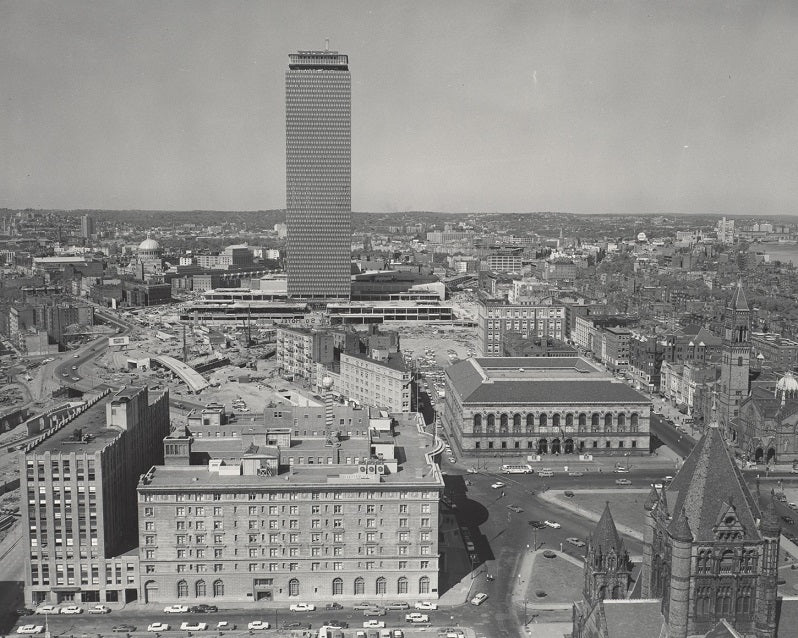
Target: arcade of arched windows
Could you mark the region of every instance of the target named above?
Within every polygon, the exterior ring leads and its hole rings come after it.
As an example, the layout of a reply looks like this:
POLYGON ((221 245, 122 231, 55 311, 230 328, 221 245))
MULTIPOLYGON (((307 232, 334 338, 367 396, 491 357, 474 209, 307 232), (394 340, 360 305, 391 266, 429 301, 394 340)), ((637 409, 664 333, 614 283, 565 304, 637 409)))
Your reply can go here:
POLYGON ((718 550, 704 549, 699 550, 696 556, 696 574, 719 574, 723 575, 736 574, 752 574, 756 572, 758 559, 758 555, 755 549, 728 549, 718 550))
POLYGON ((490 412, 474 414, 471 420, 471 430, 473 434, 482 434, 484 429, 485 434, 496 434, 498 421, 498 434, 521 434, 523 425, 525 434, 534 434, 536 429, 551 428, 559 429, 563 427, 568 431, 586 431, 590 423, 590 432, 604 432, 608 433, 619 432, 638 432, 640 417, 638 412, 619 411, 607 412, 568 412, 490 412))

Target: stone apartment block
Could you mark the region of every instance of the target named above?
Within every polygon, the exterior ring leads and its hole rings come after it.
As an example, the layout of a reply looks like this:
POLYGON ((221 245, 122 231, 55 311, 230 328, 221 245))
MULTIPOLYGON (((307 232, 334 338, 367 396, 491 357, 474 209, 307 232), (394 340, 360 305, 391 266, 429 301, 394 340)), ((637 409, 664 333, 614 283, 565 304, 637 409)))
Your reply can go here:
POLYGON ((563 340, 565 327, 565 307, 555 303, 551 297, 526 301, 520 299, 513 303, 499 299, 481 299, 478 310, 478 348, 484 357, 502 357, 504 334, 511 331, 521 334, 523 338, 548 337, 563 340))

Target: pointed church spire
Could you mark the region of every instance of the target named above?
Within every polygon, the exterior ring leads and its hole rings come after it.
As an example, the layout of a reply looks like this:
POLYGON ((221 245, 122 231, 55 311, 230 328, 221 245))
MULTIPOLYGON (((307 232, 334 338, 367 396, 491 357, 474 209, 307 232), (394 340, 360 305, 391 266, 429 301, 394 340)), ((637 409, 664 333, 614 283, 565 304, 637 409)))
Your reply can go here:
POLYGON ((624 551, 623 543, 618 532, 607 500, 604 510, 595 530, 592 535, 592 539, 594 547, 604 553, 608 553, 610 549, 614 549, 617 555, 621 556, 624 551))
POLYGON ((693 541, 693 534, 689 524, 685 510, 682 508, 679 513, 669 526, 668 529, 669 534, 675 539, 685 541, 693 541))
POLYGON ((735 310, 743 310, 748 311, 749 309, 744 291, 743 292, 742 279, 739 278, 729 306, 735 310))

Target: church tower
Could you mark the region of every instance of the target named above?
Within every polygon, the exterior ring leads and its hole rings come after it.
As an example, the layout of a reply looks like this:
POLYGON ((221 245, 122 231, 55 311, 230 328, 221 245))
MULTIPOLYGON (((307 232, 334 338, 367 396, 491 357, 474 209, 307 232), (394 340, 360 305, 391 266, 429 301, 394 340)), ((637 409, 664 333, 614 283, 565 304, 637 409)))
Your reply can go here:
POLYGON ((734 418, 738 416, 740 406, 748 393, 751 344, 750 337, 750 312, 742 286, 739 280, 725 312, 722 345, 723 349, 719 392, 719 423, 725 436, 734 440, 736 436, 730 428, 730 424, 734 418))
POLYGON ((595 530, 588 540, 584 568, 584 599, 590 607, 605 599, 625 599, 631 574, 630 558, 616 527, 608 503, 607 504, 595 530))

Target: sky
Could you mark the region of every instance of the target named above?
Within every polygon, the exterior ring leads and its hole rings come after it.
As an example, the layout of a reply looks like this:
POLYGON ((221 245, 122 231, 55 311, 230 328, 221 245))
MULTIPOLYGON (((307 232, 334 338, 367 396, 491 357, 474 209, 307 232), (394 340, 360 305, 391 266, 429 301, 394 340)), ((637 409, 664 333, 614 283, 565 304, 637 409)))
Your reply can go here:
POLYGON ((284 76, 290 52, 325 47, 348 54, 352 79, 352 206, 355 211, 427 210, 452 212, 695 213, 787 215, 798 213, 798 2, 747 2, 467 0, 410 1, 300 0, 72 1, 0 0, 0 207, 190 210, 256 210, 285 208, 285 137, 284 76))

